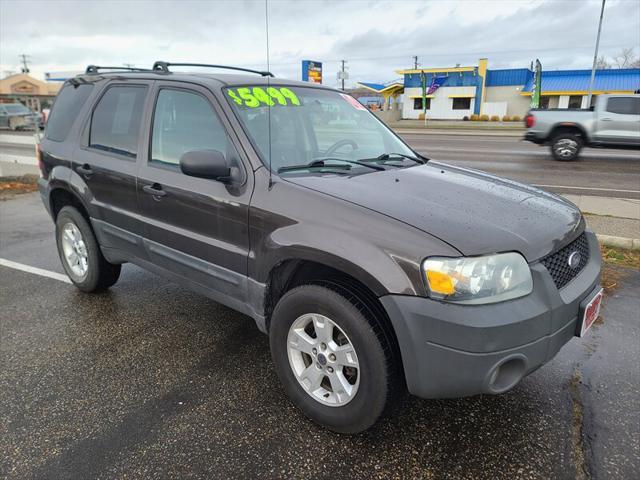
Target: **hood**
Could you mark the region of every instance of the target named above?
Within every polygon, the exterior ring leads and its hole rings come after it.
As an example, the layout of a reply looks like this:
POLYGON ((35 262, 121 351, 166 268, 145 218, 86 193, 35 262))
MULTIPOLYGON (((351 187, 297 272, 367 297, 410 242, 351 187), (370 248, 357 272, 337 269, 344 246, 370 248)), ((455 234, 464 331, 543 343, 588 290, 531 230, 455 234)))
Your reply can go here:
POLYGON ((474 170, 460 168, 431 161, 427 164, 409 168, 393 169, 354 176, 313 176, 287 177, 287 181, 327 194, 378 212, 417 228, 448 243, 467 256, 509 251, 519 251, 529 263, 557 250, 574 239, 584 228, 581 212, 574 204, 560 197, 529 186, 474 170))

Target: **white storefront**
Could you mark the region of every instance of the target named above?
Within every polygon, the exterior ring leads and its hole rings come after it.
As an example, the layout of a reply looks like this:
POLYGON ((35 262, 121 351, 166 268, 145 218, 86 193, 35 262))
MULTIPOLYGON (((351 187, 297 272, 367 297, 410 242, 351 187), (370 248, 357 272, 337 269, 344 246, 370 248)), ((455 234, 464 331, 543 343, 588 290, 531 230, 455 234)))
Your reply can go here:
MULTIPOLYGON (((473 114, 475 105, 476 87, 463 86, 461 87, 440 87, 432 94, 427 96, 427 103, 426 118, 447 119, 461 119, 466 116, 468 117, 473 114)), ((403 105, 402 118, 409 119, 418 119, 423 112, 422 105, 422 88, 405 88, 403 105)))

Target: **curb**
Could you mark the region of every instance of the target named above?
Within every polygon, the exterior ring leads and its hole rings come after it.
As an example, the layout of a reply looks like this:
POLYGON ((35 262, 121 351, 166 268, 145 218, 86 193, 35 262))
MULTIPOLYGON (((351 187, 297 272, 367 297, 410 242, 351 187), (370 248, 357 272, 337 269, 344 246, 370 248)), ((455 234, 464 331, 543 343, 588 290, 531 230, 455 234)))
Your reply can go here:
POLYGON ((640 250, 640 239, 635 239, 623 237, 612 236, 600 234, 596 234, 597 237, 600 244, 604 246, 620 248, 630 250, 640 250))
POLYGON ((389 126, 393 131, 399 134, 435 135, 475 136, 511 137, 524 138, 524 131, 515 131, 509 130, 503 131, 469 130, 459 129, 455 130, 441 129, 428 129, 399 127, 389 126))

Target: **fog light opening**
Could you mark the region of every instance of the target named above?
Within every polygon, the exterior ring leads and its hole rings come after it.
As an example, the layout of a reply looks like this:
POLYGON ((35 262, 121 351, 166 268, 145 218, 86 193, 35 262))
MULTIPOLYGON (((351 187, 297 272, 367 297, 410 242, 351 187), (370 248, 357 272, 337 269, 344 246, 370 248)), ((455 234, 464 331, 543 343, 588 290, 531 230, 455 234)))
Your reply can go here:
POLYGON ((526 366, 523 358, 511 358, 495 366, 489 375, 488 388, 493 393, 502 393, 511 389, 523 378, 526 366))

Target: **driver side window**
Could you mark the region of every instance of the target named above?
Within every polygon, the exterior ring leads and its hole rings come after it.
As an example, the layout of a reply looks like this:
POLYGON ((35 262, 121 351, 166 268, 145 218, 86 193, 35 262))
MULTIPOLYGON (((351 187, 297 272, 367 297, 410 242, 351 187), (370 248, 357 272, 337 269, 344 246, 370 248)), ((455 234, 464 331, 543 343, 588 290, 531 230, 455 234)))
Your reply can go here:
POLYGON ((158 164, 168 166, 178 166, 182 155, 187 152, 197 150, 216 150, 224 154, 228 160, 237 158, 232 154, 233 148, 223 125, 207 99, 196 93, 172 89, 161 89, 158 95, 153 122, 151 152, 151 164, 158 164))

